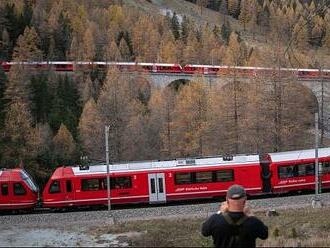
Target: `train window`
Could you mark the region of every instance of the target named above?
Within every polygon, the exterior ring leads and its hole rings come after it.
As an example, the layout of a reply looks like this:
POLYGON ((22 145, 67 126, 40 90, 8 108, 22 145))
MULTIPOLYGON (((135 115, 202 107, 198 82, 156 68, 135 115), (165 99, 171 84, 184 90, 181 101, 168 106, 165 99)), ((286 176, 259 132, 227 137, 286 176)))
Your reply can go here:
POLYGON ((160 193, 164 193, 163 184, 163 179, 162 178, 158 178, 159 192, 160 193))
POLYGON ((59 193, 61 192, 60 188, 60 184, 58 180, 54 180, 51 184, 49 189, 49 193, 59 193))
POLYGON ((292 166, 278 167, 278 175, 280 179, 290 178, 295 176, 294 169, 295 166, 294 165, 292 166))
POLYGON ((303 164, 299 164, 301 165, 297 165, 297 176, 305 176, 306 174, 306 166, 303 164))
MULTIPOLYGON (((315 175, 315 164, 313 163, 308 163, 310 164, 306 164, 302 165, 305 167, 305 175, 315 175)), ((299 166, 301 166, 300 164, 299 166)))
POLYGON ((208 183, 213 181, 213 175, 212 171, 207 171, 205 172, 196 172, 196 183, 208 183))
POLYGON ((330 173, 330 162, 323 162, 322 165, 322 170, 323 174, 325 174, 330 173))
POLYGON ((218 170, 220 171, 215 171, 216 176, 216 180, 214 181, 219 182, 223 182, 234 181, 234 174, 233 170, 218 170))
POLYGON ((14 195, 24 195, 26 194, 26 190, 25 189, 21 183, 14 183, 14 195))
POLYGON ((8 195, 9 191, 8 193, 8 184, 6 183, 2 184, 1 185, 1 194, 4 195, 8 195))
POLYGON ((21 171, 21 177, 32 190, 32 191, 37 192, 38 192, 38 188, 32 179, 33 178, 30 178, 28 174, 27 175, 26 171, 22 170, 24 171, 21 171))
POLYGON ((128 177, 115 177, 111 178, 110 183, 111 189, 125 189, 132 188, 131 178, 130 176, 128 177))
POLYGON ((66 192, 72 192, 72 184, 71 180, 67 180, 66 183, 66 192))
POLYGON ((178 172, 180 173, 175 173, 175 184, 177 185, 184 184, 188 184, 192 183, 192 173, 186 173, 178 172))
POLYGON ((102 180, 103 179, 92 178, 94 179, 82 179, 81 182, 81 190, 84 191, 94 191, 99 190, 101 189, 100 184, 102 180))
POLYGON ((151 192, 152 194, 156 193, 155 184, 155 179, 153 178, 151 178, 151 192))

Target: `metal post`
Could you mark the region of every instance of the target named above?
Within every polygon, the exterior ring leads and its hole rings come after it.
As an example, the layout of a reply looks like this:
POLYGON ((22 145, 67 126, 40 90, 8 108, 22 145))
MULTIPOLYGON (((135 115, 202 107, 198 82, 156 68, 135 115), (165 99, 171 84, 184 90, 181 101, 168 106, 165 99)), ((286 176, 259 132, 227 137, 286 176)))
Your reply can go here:
POLYGON ((107 174, 107 189, 108 207, 108 211, 112 210, 111 209, 110 192, 110 174, 109 153, 109 145, 108 141, 109 137, 109 126, 105 126, 105 136, 106 152, 106 156, 107 174))
POLYGON ((320 207, 321 205, 321 201, 319 193, 319 169, 318 150, 318 145, 319 141, 318 134, 319 130, 318 129, 318 112, 316 112, 315 115, 315 194, 314 198, 312 202, 312 206, 315 207, 320 207))

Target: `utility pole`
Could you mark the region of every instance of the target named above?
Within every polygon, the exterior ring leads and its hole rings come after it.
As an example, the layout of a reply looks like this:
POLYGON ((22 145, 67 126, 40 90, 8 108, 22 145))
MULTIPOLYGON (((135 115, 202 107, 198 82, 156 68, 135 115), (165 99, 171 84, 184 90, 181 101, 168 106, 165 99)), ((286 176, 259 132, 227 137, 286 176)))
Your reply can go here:
POLYGON ((110 191, 110 173, 109 152, 109 126, 105 126, 105 137, 106 153, 106 157, 107 175, 107 190, 108 206, 108 210, 110 213, 111 208, 110 191))
POLYGON ((321 123, 321 133, 320 142, 321 146, 323 146, 324 134, 324 85, 322 73, 322 69, 320 65, 319 70, 319 74, 321 78, 321 114, 320 112, 321 116, 320 115, 321 123))
POLYGON ((318 155, 318 142, 319 144, 318 135, 318 131, 319 133, 318 126, 319 122, 318 121, 318 109, 317 112, 315 114, 315 193, 314 198, 312 201, 312 207, 314 208, 323 206, 322 205, 320 194, 320 184, 319 179, 320 181, 319 175, 320 175, 318 155))

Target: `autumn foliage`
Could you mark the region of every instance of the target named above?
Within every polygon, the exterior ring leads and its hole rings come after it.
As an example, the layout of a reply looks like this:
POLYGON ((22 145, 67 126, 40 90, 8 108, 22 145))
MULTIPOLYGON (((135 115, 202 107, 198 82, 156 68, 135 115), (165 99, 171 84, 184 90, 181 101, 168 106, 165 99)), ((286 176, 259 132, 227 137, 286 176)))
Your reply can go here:
MULTIPOLYGON (((230 153, 275 151, 310 147, 311 141, 312 113, 316 103, 310 92, 299 86, 289 77, 279 83, 279 76, 267 77, 259 76, 245 82, 230 74, 226 84, 208 85, 205 78, 197 76, 185 84, 173 84, 162 90, 151 85, 147 74, 140 72, 125 75, 116 68, 83 70, 78 68, 73 75, 56 74, 53 70, 34 74, 23 66, 13 66, 7 75, 0 69, 0 153, 1 167, 13 167, 22 162, 40 179, 45 178, 49 172, 57 166, 81 163, 80 156, 87 156, 90 161, 101 162, 105 159, 104 126, 108 125, 110 129, 110 161, 115 162, 130 160, 165 159, 187 156, 201 156, 230 153)), ((201 17, 207 13, 206 7, 216 10, 218 17, 216 23, 201 23, 181 13, 152 14, 127 4, 118 4, 114 1, 67 1, 63 0, 27 1, 8 0, 0 2, 0 60, 32 61, 49 60, 117 61, 126 62, 130 61, 191 64, 208 64, 238 66, 301 67, 321 68, 327 66, 330 44, 330 11, 315 1, 302 4, 299 0, 282 1, 232 0, 224 1, 190 1, 196 3, 201 17)))

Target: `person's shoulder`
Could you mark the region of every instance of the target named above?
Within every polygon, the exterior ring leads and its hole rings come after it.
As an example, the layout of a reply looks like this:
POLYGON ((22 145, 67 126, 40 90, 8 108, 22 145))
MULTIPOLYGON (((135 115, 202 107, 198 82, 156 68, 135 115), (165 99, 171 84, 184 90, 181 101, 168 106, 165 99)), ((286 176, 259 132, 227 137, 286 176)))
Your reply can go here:
POLYGON ((214 214, 213 214, 208 218, 211 220, 217 222, 222 222, 224 220, 223 213, 219 212, 218 212, 214 214))
POLYGON ((209 217, 213 219, 218 219, 223 217, 221 212, 218 212, 213 214, 209 217))
POLYGON ((250 223, 257 224, 263 224, 262 219, 261 221, 258 217, 254 216, 248 216, 248 219, 247 219, 250 223))

